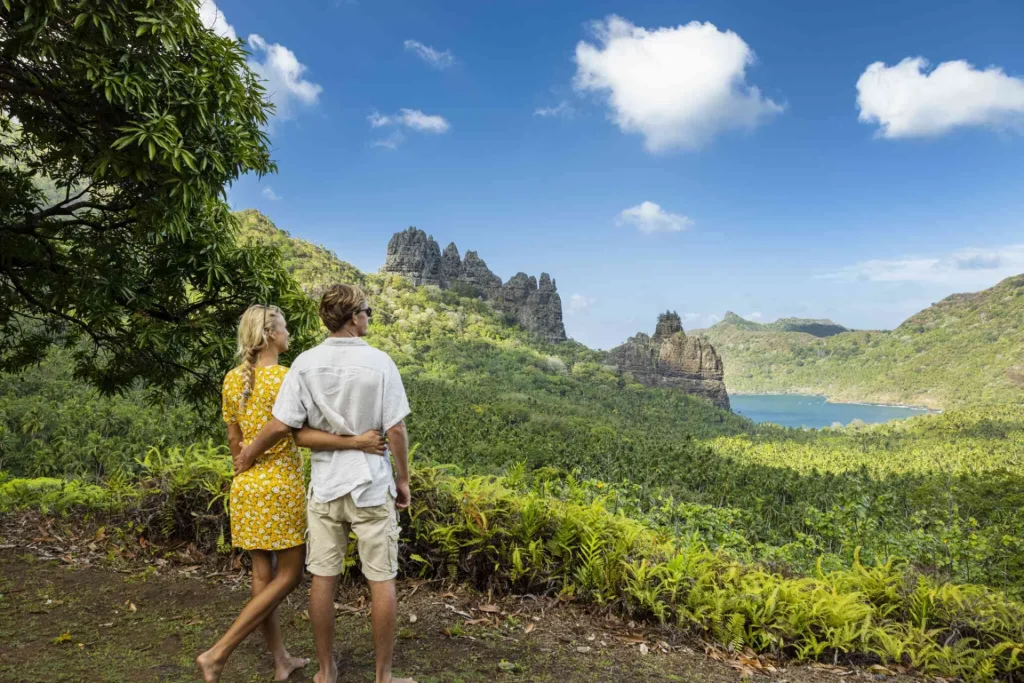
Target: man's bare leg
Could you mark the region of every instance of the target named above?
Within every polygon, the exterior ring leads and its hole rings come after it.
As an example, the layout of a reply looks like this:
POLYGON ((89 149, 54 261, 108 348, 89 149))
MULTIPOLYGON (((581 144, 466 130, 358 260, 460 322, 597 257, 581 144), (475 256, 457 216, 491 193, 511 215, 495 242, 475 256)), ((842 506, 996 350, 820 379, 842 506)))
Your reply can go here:
POLYGON ((392 666, 396 624, 397 601, 396 596, 395 579, 385 581, 377 581, 367 580, 371 590, 372 608, 372 628, 376 661, 376 683, 417 683, 412 679, 405 678, 399 679, 392 678, 392 666))
POLYGON ((335 619, 334 598, 339 576, 328 577, 313 575, 310 593, 310 604, 309 613, 314 635, 314 640, 320 669, 314 677, 314 683, 336 683, 338 675, 337 667, 333 652, 333 645, 335 633, 335 619))
MULTIPOLYGON (((276 681, 284 681, 296 670, 308 664, 308 659, 291 656, 285 647, 282 639, 279 617, 279 608, 276 608, 260 625, 268 649, 273 656, 276 681)), ((276 559, 271 551, 252 550, 250 554, 252 561, 252 572, 251 593, 254 598, 271 582, 276 574, 276 559)))

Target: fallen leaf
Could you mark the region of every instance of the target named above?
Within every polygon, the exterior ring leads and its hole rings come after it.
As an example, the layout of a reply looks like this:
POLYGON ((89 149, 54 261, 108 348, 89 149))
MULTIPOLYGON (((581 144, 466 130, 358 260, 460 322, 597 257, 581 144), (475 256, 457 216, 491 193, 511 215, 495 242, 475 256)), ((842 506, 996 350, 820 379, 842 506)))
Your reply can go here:
POLYGON ((499 614, 501 611, 499 607, 495 605, 491 604, 487 604, 477 607, 478 611, 488 613, 499 614))
POLYGON ((415 623, 419 620, 416 614, 410 614, 408 618, 409 622, 411 623, 415 623))
POLYGON ((631 644, 641 644, 646 642, 646 638, 642 636, 632 635, 625 636, 615 636, 620 640, 626 643, 631 644))
POLYGON ((639 647, 639 652, 640 650, 641 655, 645 655, 649 654, 649 648, 646 643, 641 643, 639 647))
POLYGON ((466 613, 457 609, 453 606, 445 603, 445 608, 452 611, 456 614, 465 618, 470 619, 472 618, 470 614, 466 613))
POLYGON ((137 607, 134 603, 129 601, 128 606, 129 604, 129 610, 134 613, 138 611, 137 607))
POLYGON ((479 625, 486 624, 490 626, 491 622, 489 618, 479 618, 477 619, 472 619, 465 622, 465 625, 479 625))
POLYGON ((530 633, 535 629, 536 625, 535 623, 530 623, 526 625, 524 629, 524 633, 528 634, 530 633))
POLYGON ((576 648, 576 651, 580 653, 587 653, 591 652, 592 648, 588 646, 580 646, 576 648))

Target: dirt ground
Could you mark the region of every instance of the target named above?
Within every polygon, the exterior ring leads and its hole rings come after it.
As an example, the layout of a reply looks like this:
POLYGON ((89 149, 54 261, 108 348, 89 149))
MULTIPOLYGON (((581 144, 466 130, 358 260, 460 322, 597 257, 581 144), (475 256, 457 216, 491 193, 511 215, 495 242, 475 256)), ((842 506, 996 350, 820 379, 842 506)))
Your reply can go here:
MULTIPOLYGON (((224 630, 247 599, 248 583, 243 570, 226 564, 218 570, 207 562, 127 559, 89 538, 68 538, 69 531, 41 525, 37 519, 13 521, 0 519, 0 682, 112 681, 125 682, 200 680, 192 660, 224 630)), ((420 683, 467 683, 499 680, 561 683, 679 681, 722 683, 746 678, 797 683, 863 680, 913 680, 870 671, 820 665, 792 666, 711 650, 670 631, 623 622, 606 614, 531 596, 496 598, 464 588, 406 579, 399 583, 399 626, 395 675, 412 676, 420 683)), ((359 582, 339 588, 337 652, 341 682, 373 682, 373 659, 368 612, 368 592, 359 582)), ((282 605, 281 618, 287 645, 294 655, 313 658, 314 650, 306 609, 308 580, 282 605)), ((224 682, 272 680, 271 663, 258 632, 244 642, 227 665, 224 682)), ((290 679, 311 682, 315 664, 290 679)))

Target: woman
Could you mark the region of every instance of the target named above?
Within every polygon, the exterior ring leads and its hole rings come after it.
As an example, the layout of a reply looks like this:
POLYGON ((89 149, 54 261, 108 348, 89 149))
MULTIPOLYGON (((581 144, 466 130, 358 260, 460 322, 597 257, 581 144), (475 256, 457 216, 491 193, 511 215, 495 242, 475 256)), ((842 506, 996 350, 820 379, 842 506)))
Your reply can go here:
MULTIPOLYGON (((261 629, 274 660, 275 680, 284 680, 309 660, 290 656, 282 641, 277 607, 301 581, 305 554, 304 536, 306 524, 305 489, 299 445, 320 450, 359 450, 380 455, 386 453, 382 434, 370 431, 356 437, 338 436, 306 427, 273 446, 247 470, 235 474, 230 493, 230 522, 233 545, 249 551, 252 562, 252 598, 222 638, 196 660, 207 683, 215 683, 232 651, 256 628, 261 629)), ((238 356, 241 364, 226 375, 223 387, 223 410, 232 457, 237 458, 245 442, 251 441, 271 418, 271 411, 287 368, 278 364, 279 354, 288 349, 289 332, 279 307, 255 304, 242 315, 238 330, 238 356)))

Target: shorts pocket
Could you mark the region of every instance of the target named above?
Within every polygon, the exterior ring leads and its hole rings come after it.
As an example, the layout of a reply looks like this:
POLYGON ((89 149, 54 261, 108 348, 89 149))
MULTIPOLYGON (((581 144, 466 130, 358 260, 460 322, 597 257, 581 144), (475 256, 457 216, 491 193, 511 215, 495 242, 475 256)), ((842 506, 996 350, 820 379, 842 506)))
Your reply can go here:
POLYGON ((387 536, 388 542, 388 554, 390 570, 392 572, 398 572, 398 549, 400 534, 400 528, 396 526, 390 531, 389 531, 387 536))

